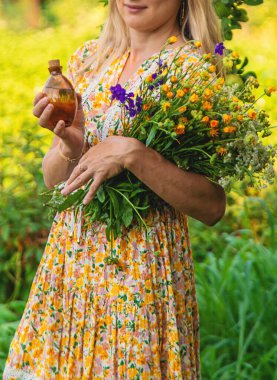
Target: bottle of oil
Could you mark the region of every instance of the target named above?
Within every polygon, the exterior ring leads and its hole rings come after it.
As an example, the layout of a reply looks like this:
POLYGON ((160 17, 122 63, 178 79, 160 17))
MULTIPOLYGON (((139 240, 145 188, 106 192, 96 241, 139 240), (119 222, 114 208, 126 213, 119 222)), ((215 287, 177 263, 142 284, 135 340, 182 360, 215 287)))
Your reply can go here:
POLYGON ((54 106, 51 117, 50 122, 51 126, 55 127, 58 121, 62 119, 65 123, 66 128, 72 125, 77 109, 78 102, 77 101, 77 97, 73 87, 71 83, 62 73, 62 67, 59 60, 50 60, 48 69, 51 74, 46 83, 44 87, 42 92, 47 95, 51 102, 54 106))

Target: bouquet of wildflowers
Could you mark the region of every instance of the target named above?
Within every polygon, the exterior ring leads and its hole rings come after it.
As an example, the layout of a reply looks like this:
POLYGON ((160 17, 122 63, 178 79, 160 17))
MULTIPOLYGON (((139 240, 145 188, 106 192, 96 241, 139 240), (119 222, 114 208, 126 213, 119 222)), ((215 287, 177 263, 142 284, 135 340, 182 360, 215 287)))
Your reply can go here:
MULTIPOLYGON (((118 133, 141 140, 145 145, 154 149, 182 169, 204 175, 210 180, 220 185, 228 192, 237 181, 247 180, 250 186, 261 188, 274 180, 274 163, 275 149, 262 143, 261 138, 271 134, 268 116, 264 110, 258 110, 255 106, 257 99, 252 90, 260 85, 255 77, 249 77, 243 86, 225 84, 224 76, 215 75, 220 65, 227 58, 219 59, 225 48, 222 43, 216 45, 214 54, 200 54, 196 62, 186 63, 189 56, 178 49, 170 64, 158 57, 158 70, 143 81, 137 93, 129 93, 119 85, 110 88, 112 100, 117 99, 121 105, 123 127, 118 133), (188 64, 184 71, 184 63, 188 64)), ((74 192, 65 198, 61 195, 59 186, 47 193, 52 197, 48 203, 55 212, 72 207, 77 211, 81 206, 90 221, 104 221, 107 225, 107 239, 111 240, 119 235, 122 226, 129 227, 131 223, 145 224, 145 218, 149 208, 159 201, 157 196, 132 174, 126 171, 117 176, 106 181, 100 188, 93 200, 86 207, 81 204, 92 180, 88 182, 87 186, 74 192)), ((270 96, 276 89, 272 87, 264 90, 263 95, 270 96)), ((201 43, 192 40, 195 49, 201 49, 201 43)), ((107 258, 107 263, 114 263, 118 260, 112 256, 107 258)), ((171 37, 165 46, 176 41, 176 37, 171 37)))

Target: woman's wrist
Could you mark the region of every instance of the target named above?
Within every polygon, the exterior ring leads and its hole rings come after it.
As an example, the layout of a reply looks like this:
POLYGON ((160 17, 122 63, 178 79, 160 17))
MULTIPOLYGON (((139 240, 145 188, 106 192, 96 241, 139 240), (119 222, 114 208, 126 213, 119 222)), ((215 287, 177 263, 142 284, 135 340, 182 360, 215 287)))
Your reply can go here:
POLYGON ((74 144, 76 145, 73 147, 67 145, 61 138, 57 147, 59 153, 61 157, 62 157, 66 160, 67 158, 69 162, 71 159, 72 161, 73 162, 81 157, 84 151, 85 145, 85 140, 82 141, 74 144))
POLYGON ((142 158, 147 148, 142 142, 134 138, 133 138, 128 137, 126 141, 127 145, 126 152, 123 159, 123 163, 124 169, 131 170, 135 164, 136 163, 142 158))

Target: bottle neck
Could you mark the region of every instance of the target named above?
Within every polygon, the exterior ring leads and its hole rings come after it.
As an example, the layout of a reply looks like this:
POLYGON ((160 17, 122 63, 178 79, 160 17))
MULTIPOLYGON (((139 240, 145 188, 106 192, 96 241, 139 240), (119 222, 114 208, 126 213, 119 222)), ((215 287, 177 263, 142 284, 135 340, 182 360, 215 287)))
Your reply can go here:
POLYGON ((49 71, 51 75, 61 75, 62 73, 61 68, 49 68, 49 71))

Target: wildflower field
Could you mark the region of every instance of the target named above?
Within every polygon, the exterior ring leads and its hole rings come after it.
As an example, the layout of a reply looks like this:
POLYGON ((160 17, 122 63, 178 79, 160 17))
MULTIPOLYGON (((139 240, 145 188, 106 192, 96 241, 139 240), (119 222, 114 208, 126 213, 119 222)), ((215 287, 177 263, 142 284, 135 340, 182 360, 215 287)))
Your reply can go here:
MULTIPOLYGON (((39 27, 28 29, 21 18, 22 12, 16 2, 4 2, 0 7, 1 70, 0 115, 0 210, 0 376, 6 359, 9 345, 22 314, 38 264, 41 258, 51 223, 39 194, 45 190, 41 169, 41 161, 51 141, 51 135, 36 124, 36 120, 32 115, 32 104, 35 93, 40 90, 48 77, 48 60, 59 58, 65 69, 68 58, 81 43, 98 35, 106 12, 102 4, 97 1, 84 0, 81 6, 77 0, 61 0, 50 2, 43 10, 39 27)), ((275 184, 260 192, 247 189, 244 185, 238 185, 228 196, 228 205, 225 217, 215 227, 208 227, 190 218, 190 233, 194 256, 198 297, 200 313, 202 380, 277 380, 277 343, 275 325, 277 318, 277 265, 276 242, 277 206, 277 185, 275 184)), ((242 30, 235 30, 232 41, 226 41, 226 46, 233 49, 242 57, 248 56, 247 70, 255 71, 262 87, 256 93, 269 86, 277 86, 276 64, 277 54, 275 47, 277 42, 277 33, 275 0, 269 0, 257 7, 246 7, 250 21, 243 24, 242 30)), ((257 102, 269 112, 272 125, 277 125, 276 96, 270 97, 257 102)), ((268 139, 268 143, 277 142, 277 129, 268 139)))

